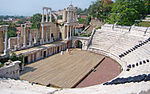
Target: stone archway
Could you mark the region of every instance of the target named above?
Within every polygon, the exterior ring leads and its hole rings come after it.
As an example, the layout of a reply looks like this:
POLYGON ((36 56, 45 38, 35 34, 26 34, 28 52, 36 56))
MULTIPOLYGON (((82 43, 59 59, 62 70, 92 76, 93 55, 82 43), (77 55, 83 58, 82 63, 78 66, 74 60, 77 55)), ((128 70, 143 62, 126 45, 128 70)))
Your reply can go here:
POLYGON ((82 41, 78 40, 76 40, 73 45, 74 48, 81 48, 82 50, 82 45, 83 45, 82 41))
POLYGON ((83 50, 87 50, 88 49, 89 37, 73 37, 72 40, 72 47, 77 48, 81 48, 83 50))

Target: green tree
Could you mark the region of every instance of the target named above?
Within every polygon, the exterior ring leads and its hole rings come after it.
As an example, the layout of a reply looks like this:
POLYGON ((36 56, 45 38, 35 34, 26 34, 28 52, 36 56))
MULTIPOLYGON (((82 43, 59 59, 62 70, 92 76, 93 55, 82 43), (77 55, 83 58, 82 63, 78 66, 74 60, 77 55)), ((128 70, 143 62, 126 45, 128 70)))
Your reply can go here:
POLYGON ((25 23, 21 20, 20 20, 16 23, 21 24, 25 23))
POLYGON ((101 21, 106 21, 104 20, 108 19, 108 17, 111 11, 112 5, 113 4, 110 4, 106 1, 108 0, 105 1, 105 5, 103 1, 99 0, 95 1, 97 2, 93 2, 93 4, 89 6, 88 10, 90 15, 94 17, 99 19, 101 21))
POLYGON ((30 20, 32 24, 33 22, 32 27, 33 28, 39 29, 40 27, 40 23, 42 19, 42 18, 41 14, 34 14, 31 18, 30 20))
POLYGON ((8 22, 9 27, 8 28, 8 36, 7 34, 9 40, 10 37, 16 37, 17 36, 16 32, 17 30, 16 29, 16 25, 10 22, 9 24, 8 22))
POLYGON ((79 15, 88 15, 88 9, 87 8, 83 9, 76 7, 76 14, 79 15))
POLYGON ((82 18, 78 19, 78 21, 81 25, 82 24, 86 23, 86 19, 82 18))
POLYGON ((137 20, 141 19, 141 18, 146 16, 148 12, 147 6, 145 4, 145 0, 116 0, 116 1, 113 6, 111 15, 108 21, 110 23, 115 23, 117 21, 119 22, 116 24, 125 25, 130 25, 134 24, 135 20, 137 20))
POLYGON ((11 57, 10 55, 10 60, 14 61, 18 60, 18 58, 16 54, 14 53, 12 53, 11 57))

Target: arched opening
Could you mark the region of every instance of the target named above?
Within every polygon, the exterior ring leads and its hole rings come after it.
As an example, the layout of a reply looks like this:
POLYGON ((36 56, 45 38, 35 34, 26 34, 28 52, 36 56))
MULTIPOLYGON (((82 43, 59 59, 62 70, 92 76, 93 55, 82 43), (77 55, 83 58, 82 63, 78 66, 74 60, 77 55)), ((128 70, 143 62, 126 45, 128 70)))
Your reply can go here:
POLYGON ((51 35, 51 39, 54 40, 54 36, 52 32, 51 35))
POLYGON ((59 36, 59 38, 62 39, 62 33, 60 31, 59 36))
POLYGON ((76 40, 74 43, 74 48, 82 48, 82 42, 80 40, 76 40))

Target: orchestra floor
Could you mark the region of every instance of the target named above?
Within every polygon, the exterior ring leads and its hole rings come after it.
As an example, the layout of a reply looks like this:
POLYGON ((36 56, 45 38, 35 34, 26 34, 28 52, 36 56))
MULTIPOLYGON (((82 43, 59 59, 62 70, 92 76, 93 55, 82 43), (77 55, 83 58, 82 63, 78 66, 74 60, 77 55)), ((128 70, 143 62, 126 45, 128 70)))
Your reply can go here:
POLYGON ((81 80, 91 72, 93 68, 100 64, 100 62, 106 57, 104 56, 86 51, 82 51, 79 49, 73 49, 70 54, 68 52, 64 52, 64 55, 61 55, 61 53, 59 53, 55 55, 49 57, 36 62, 25 66, 25 70, 22 73, 20 77, 20 79, 39 84, 46 86, 50 86, 61 87, 65 88, 76 87, 77 83, 78 85, 80 81, 81 80))

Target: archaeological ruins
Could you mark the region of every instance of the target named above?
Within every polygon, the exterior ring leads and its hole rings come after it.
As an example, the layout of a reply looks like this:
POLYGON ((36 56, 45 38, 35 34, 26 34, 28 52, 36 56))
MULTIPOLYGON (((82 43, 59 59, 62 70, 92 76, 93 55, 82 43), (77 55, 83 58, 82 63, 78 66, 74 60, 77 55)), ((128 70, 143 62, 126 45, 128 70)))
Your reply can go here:
POLYGON ((24 64, 21 65, 21 61, 17 61, 13 62, 10 61, 5 63, 4 67, 0 68, 0 93, 2 92, 4 94, 6 92, 14 94, 77 94, 149 94, 150 90, 150 27, 128 26, 124 26, 113 24, 107 24, 102 25, 101 29, 93 29, 90 37, 84 37, 74 36, 77 23, 76 10, 74 6, 70 5, 69 7, 61 11, 62 19, 57 19, 59 13, 55 13, 51 8, 47 7, 42 7, 42 19, 40 24, 39 29, 31 29, 32 23, 26 23, 21 25, 21 29, 17 33, 17 37, 11 37, 7 40, 8 25, 0 25, 0 56, 4 58, 8 58, 13 52, 18 56, 23 55, 24 64), (52 21, 55 20, 55 23, 52 21))

